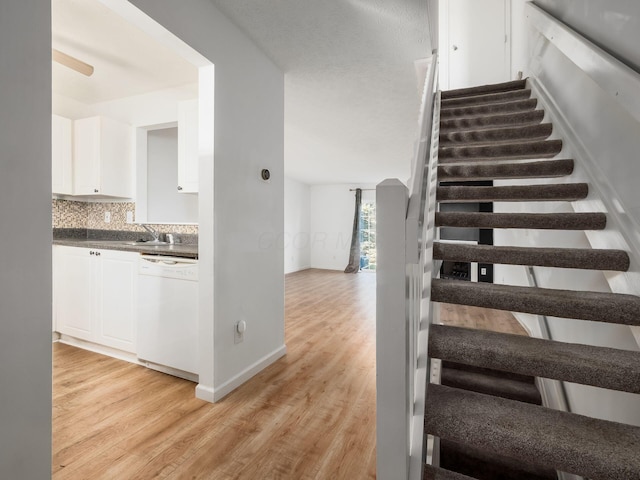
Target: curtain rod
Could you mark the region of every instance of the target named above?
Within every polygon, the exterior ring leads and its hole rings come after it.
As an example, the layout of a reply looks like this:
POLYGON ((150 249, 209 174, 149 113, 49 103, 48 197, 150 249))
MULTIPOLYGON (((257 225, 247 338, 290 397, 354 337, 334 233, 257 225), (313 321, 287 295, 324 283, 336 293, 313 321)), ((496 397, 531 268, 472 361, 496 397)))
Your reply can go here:
MULTIPOLYGON (((370 189, 359 189, 362 191, 374 191, 377 189, 373 188, 368 188, 370 189)), ((358 189, 349 189, 349 191, 355 191, 358 189)))

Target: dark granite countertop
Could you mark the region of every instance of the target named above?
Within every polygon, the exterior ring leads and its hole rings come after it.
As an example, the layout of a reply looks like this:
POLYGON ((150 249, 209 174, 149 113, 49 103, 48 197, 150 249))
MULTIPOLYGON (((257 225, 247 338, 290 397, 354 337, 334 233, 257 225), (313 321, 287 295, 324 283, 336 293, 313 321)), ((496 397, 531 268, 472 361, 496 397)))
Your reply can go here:
POLYGON ((72 229, 53 229, 53 244, 84 248, 91 248, 126 251, 141 253, 191 258, 198 258, 198 252, 197 235, 179 235, 183 243, 160 245, 148 245, 144 243, 132 244, 140 239, 151 240, 148 234, 133 232, 96 230, 72 229))

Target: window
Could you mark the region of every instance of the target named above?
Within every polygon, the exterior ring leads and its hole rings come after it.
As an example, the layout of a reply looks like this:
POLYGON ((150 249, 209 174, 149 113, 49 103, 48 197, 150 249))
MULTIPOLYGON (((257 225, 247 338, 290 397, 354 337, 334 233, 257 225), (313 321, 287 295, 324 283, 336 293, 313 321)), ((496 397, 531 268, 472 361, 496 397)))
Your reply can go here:
POLYGON ((360 239, 361 249, 360 266, 363 271, 376 271, 376 208, 375 203, 367 202, 363 202, 361 207, 360 230, 360 239))

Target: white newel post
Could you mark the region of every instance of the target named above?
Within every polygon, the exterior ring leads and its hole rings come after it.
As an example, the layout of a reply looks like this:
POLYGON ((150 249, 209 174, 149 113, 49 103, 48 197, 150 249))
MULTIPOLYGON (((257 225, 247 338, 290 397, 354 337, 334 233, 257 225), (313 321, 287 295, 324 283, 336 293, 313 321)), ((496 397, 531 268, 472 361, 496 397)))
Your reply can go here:
POLYGON ((408 188, 397 179, 387 179, 376 187, 377 242, 376 361, 377 385, 377 480, 392 480, 407 479, 409 474, 409 431, 410 405, 409 397, 410 385, 409 351, 408 347, 410 331, 407 319, 405 239, 405 226, 408 202, 408 188))

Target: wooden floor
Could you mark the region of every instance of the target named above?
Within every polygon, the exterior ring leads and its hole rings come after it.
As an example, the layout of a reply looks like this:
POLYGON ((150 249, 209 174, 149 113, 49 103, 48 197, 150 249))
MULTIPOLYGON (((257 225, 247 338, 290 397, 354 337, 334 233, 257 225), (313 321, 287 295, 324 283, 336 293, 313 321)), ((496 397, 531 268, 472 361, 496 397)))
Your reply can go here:
POLYGON ((60 344, 54 346, 54 412, 53 461, 54 479, 144 479, 159 478, 182 479, 356 479, 375 478, 375 275, 363 273, 357 275, 313 270, 286 276, 286 333, 287 355, 217 404, 210 404, 194 398, 194 384, 132 364, 60 344))
POLYGON ((495 310, 470 306, 446 304, 440 304, 440 322, 446 325, 487 330, 522 335, 527 335, 526 331, 516 319, 511 312, 495 310))
MULTIPOLYGON (((217 404, 210 404, 194 398, 194 384, 132 364, 61 344, 54 344, 53 479, 252 479, 306 479, 357 480, 375 477, 375 275, 364 273, 354 275, 317 270, 310 270, 286 276, 286 333, 287 355, 217 404)), ((479 315, 486 328, 496 316, 485 311, 463 311, 444 305, 443 320, 469 326, 469 315, 479 315)))

